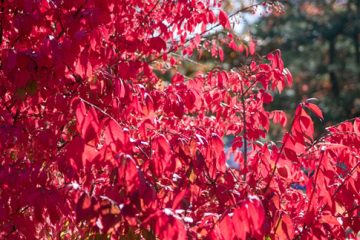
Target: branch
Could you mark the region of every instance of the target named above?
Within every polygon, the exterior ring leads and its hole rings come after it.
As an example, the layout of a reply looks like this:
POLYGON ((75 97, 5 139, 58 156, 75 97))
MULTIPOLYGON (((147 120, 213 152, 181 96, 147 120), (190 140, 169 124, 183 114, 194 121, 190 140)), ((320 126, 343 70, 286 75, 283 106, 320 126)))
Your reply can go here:
MULTIPOLYGON (((287 142, 290 137, 289 135, 283 143, 276 159, 274 165, 273 171, 271 173, 270 178, 266 186, 263 191, 263 193, 267 193, 266 192, 269 187, 274 176, 277 169, 277 164, 283 151, 284 151, 285 146, 287 142)), ((288 133, 290 133, 293 127, 294 123, 298 116, 296 114, 293 120, 289 129, 288 133)))
POLYGON ((242 94, 241 97, 242 109, 243 125, 244 131, 243 129, 244 152, 243 150, 244 166, 243 168, 244 172, 243 178, 244 182, 246 179, 246 175, 247 159, 247 135, 246 126, 247 128, 246 119, 246 106, 244 96, 244 85, 242 82, 241 86, 241 90, 242 94))
POLYGON ((331 195, 331 199, 335 199, 334 198, 346 182, 351 176, 353 173, 357 168, 358 167, 360 166, 360 161, 358 161, 356 165, 352 168, 346 176, 341 183, 337 188, 333 194, 331 195))
MULTIPOLYGON (((232 18, 241 13, 249 11, 250 9, 261 5, 267 2, 269 2, 265 0, 258 3, 253 4, 237 10, 233 13, 229 15, 228 16, 229 19, 232 18)), ((201 35, 203 35, 207 33, 220 26, 222 24, 218 23, 201 33, 201 35)), ((185 43, 186 43, 194 39, 196 37, 192 37, 192 38, 187 39, 185 43)))
POLYGON ((110 118, 112 120, 121 128, 122 128, 121 124, 113 117, 104 110, 92 103, 86 100, 81 97, 79 97, 80 100, 94 108, 98 110, 106 116, 110 118))
MULTIPOLYGON (((229 19, 234 17, 240 13, 245 12, 252 8, 259 6, 269 1, 266 0, 264 1, 262 1, 240 9, 229 15, 229 19)), ((204 36, 204 35, 208 33, 214 29, 222 25, 219 23, 217 23, 200 34, 203 38, 204 36)), ((186 44, 195 38, 197 36, 194 36, 189 38, 184 42, 184 46, 186 44)), ((172 47, 164 54, 169 54, 175 51, 176 49, 173 47, 172 47)), ((161 55, 149 61, 148 64, 149 64, 161 58, 162 57, 161 55)))
MULTIPOLYGON (((337 194, 341 189, 349 178, 350 178, 352 174, 360 165, 360 161, 358 161, 358 163, 351 169, 343 180, 341 184, 336 188, 335 192, 331 195, 331 199, 334 199, 337 194)), ((300 238, 304 231, 313 225, 314 222, 311 222, 307 227, 304 223, 303 230, 303 231, 299 233, 299 235, 294 239, 296 239, 300 238)), ((348 214, 360 207, 359 206, 355 206, 355 207, 345 212, 345 214, 348 214)), ((326 204, 325 204, 319 209, 318 214, 321 213, 324 208, 325 208, 326 204)), ((309 212, 309 207, 312 199, 313 193, 314 192, 313 190, 308 206, 308 210, 309 212)), ((319 167, 318 167, 315 178, 315 183, 317 176, 319 167)), ((320 160, 321 162, 321 159, 320 160)), ((320 167, 320 164, 319 165, 320 167)))

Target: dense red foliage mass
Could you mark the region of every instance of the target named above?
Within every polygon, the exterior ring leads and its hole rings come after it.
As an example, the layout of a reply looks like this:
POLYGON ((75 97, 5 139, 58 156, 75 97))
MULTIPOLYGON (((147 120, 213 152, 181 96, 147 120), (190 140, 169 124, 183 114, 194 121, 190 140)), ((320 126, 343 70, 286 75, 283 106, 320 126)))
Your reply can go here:
MULTIPOLYGON (((349 121, 328 128, 321 137, 314 139, 314 125, 310 114, 319 119, 323 118, 321 110, 310 101, 299 104, 287 132, 279 144, 264 141, 270 126, 270 120, 285 127, 287 120, 283 111, 266 112, 264 105, 272 102, 272 93, 292 84, 291 75, 284 67, 279 50, 269 54, 265 59, 231 71, 214 70, 189 79, 178 72, 167 85, 154 72, 154 65, 161 63, 163 68, 177 65, 179 60, 169 53, 181 50, 184 56, 205 45, 215 57, 224 58, 222 48, 216 45, 217 41, 204 41, 201 34, 192 34, 196 29, 205 32, 210 24, 221 24, 226 30, 232 27, 225 12, 219 11, 220 3, 214 1, 182 0, 0 0, 0 13, 1 68, 0 73, 0 233, 1 239, 48 239, 105 236, 135 238, 186 239, 206 238, 211 239, 320 239, 354 237, 360 229, 359 213, 360 171, 360 119, 349 121), (235 135, 230 150, 225 153, 223 136, 235 135), (231 154, 239 167, 231 168, 225 163, 231 154)), ((254 53, 254 43, 238 46, 230 33, 222 42, 235 50, 254 53)))

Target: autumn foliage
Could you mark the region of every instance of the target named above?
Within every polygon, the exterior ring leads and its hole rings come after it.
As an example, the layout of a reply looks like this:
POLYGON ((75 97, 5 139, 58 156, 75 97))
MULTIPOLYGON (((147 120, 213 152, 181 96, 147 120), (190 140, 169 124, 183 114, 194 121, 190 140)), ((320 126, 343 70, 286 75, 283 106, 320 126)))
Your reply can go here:
MULTIPOLYGON (((319 122, 324 118, 319 107, 311 100, 298 104, 295 115, 288 119, 283 111, 267 111, 263 106, 272 103, 274 91, 280 92, 292 84, 291 73, 284 67, 280 51, 276 50, 263 58, 255 58, 249 65, 228 71, 217 69, 189 78, 176 71, 169 83, 154 73, 177 69, 181 61, 197 52, 210 51, 214 58, 224 59, 222 46, 226 45, 232 49, 252 58, 255 50, 254 42, 246 43, 232 34, 229 18, 217 1, 173 0, 166 1, 124 0, 1 0, 0 5, 0 39, 1 43, 0 102, 0 239, 68 239, 104 237, 134 239, 293 239, 342 239, 355 237, 360 230, 359 210, 360 194, 360 119, 353 119, 328 128, 319 136, 314 136, 314 119, 319 122), (277 144, 266 140, 271 124, 278 124, 285 128, 283 137, 277 144), (209 27, 220 24, 229 33, 220 40, 203 38, 209 27), (223 139, 227 136, 234 136, 229 150, 225 151, 223 139), (238 164, 233 168, 226 164, 231 157, 238 164)), ((264 7, 271 8, 275 1, 263 2, 264 7)))

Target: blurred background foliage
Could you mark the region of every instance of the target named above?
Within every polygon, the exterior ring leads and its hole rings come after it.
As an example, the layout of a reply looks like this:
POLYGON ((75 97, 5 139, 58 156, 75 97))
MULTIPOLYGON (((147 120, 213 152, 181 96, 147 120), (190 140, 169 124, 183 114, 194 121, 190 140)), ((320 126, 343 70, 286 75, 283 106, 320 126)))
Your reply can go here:
POLYGON ((360 115, 360 0, 298 0, 276 1, 227 0, 222 3, 229 15, 238 13, 229 19, 234 29, 230 32, 220 29, 206 36, 209 42, 216 40, 221 44, 221 37, 230 33, 236 37, 238 46, 243 44, 245 50, 248 45, 248 41, 252 39, 256 42, 256 56, 245 57, 245 52, 237 52, 223 44, 224 62, 212 57, 210 52, 195 53, 192 59, 183 59, 183 64, 180 70, 187 76, 192 76, 198 71, 206 71, 216 67, 228 69, 240 67, 253 59, 259 59, 275 49, 281 50, 285 64, 292 73, 294 80, 294 86, 280 94, 274 93, 275 101, 269 108, 286 110, 290 117, 298 103, 308 98, 318 98, 320 106, 324 112, 326 125, 337 123, 346 119, 352 118, 360 115))
POLYGON ((310 97, 317 97, 320 101, 320 105, 324 111, 327 123, 336 123, 349 118, 360 116, 360 51, 359 47, 360 41, 360 0, 324 0, 310 1, 290 0, 283 3, 284 13, 280 16, 269 16, 260 18, 256 24, 248 27, 258 42, 258 50, 260 54, 264 54, 274 49, 280 49, 283 54, 284 62, 293 74, 295 84, 293 94, 283 95, 276 98, 275 105, 284 102, 297 102, 310 97))

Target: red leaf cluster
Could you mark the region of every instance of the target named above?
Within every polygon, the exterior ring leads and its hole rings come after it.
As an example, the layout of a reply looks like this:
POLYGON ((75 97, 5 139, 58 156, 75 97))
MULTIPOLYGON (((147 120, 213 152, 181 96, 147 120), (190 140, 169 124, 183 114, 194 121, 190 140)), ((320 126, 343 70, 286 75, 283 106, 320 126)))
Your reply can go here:
MULTIPOLYGON (((169 67, 176 69, 176 64, 194 52, 206 50, 223 60, 224 54, 215 39, 211 45, 202 37, 210 25, 218 24, 227 29, 231 27, 228 17, 217 1, 63 0, 20 0, 16 1, 0 1, 0 154, 0 239, 65 239, 105 237, 131 239, 335 239, 355 238, 360 229, 359 213, 360 189, 360 119, 355 119, 327 128, 325 133, 319 137, 314 136, 314 124, 311 116, 324 119, 320 108, 309 101, 299 104, 289 124, 285 113, 279 110, 268 112, 263 106, 273 101, 273 93, 293 84, 291 74, 284 66, 279 49, 261 60, 231 71, 216 69, 190 78, 175 71, 170 83, 155 74, 169 67), (266 141, 271 121, 289 129, 278 144, 266 141), (229 146, 224 144, 224 137, 235 137, 229 146), (192 34, 200 28, 202 34, 192 34), (177 51, 184 56, 171 55, 177 51)), ((240 53, 244 50, 243 44, 238 45, 230 33, 224 43, 240 53)), ((255 53, 255 42, 251 41, 247 50, 251 55, 255 53)))

